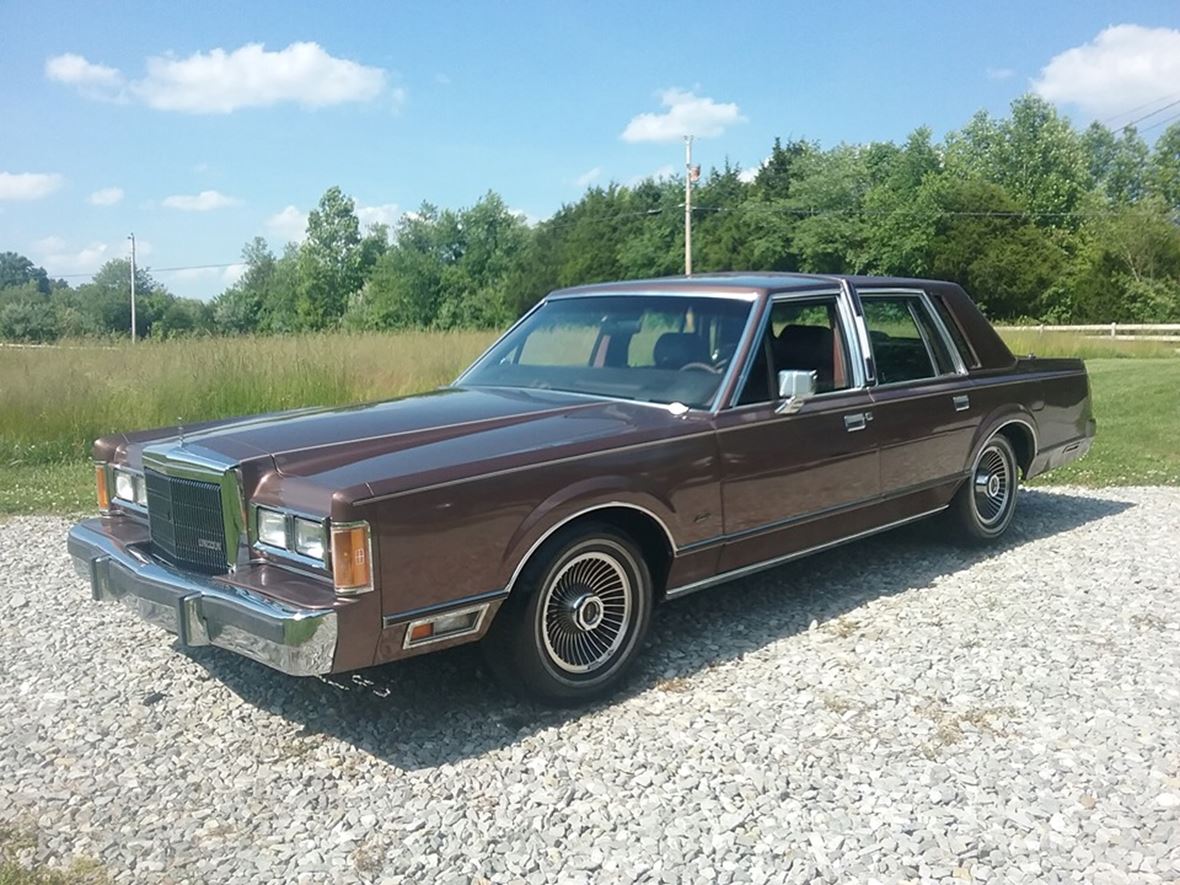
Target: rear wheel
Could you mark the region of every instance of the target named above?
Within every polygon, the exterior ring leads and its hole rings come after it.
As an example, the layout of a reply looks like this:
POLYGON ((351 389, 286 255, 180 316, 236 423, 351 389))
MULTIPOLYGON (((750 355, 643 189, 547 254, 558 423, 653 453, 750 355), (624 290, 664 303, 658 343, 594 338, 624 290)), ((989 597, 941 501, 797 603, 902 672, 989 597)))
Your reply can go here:
POLYGON ((608 693, 618 684, 637 655, 650 622, 652 603, 652 579, 641 552, 632 540, 606 525, 592 524, 561 532, 538 552, 523 570, 511 596, 497 616, 483 646, 488 665, 506 687, 523 692, 543 702, 560 705, 578 704, 608 693))
POLYGON ((1011 523, 1015 509, 1019 480, 1019 469, 1013 446, 1005 436, 997 434, 985 443, 976 457, 970 475, 952 502, 951 513, 961 538, 971 543, 985 543, 1000 537, 1011 523))

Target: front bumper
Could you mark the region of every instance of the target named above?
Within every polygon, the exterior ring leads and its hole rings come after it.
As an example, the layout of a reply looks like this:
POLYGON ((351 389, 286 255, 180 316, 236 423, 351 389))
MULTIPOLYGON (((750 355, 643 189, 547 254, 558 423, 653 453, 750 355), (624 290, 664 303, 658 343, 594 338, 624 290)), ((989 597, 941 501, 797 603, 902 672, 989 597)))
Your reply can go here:
POLYGON ((243 655, 285 673, 298 676, 323 674, 332 671, 337 643, 337 613, 331 608, 296 608, 216 578, 180 572, 149 557, 144 547, 105 529, 103 519, 92 519, 72 526, 68 538, 68 550, 80 575, 89 579, 95 600, 118 600, 136 611, 143 619, 176 634, 185 647, 213 645, 243 655))

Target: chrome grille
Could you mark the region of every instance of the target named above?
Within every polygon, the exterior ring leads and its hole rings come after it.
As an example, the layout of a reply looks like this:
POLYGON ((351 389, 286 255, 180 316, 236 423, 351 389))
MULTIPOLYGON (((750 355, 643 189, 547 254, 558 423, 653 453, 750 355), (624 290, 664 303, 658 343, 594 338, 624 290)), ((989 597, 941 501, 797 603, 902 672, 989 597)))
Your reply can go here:
POLYGON ((223 518, 221 490, 219 483, 173 477, 148 469, 145 473, 149 528, 153 554, 177 567, 207 574, 219 574, 228 572, 226 550, 226 531, 223 518))

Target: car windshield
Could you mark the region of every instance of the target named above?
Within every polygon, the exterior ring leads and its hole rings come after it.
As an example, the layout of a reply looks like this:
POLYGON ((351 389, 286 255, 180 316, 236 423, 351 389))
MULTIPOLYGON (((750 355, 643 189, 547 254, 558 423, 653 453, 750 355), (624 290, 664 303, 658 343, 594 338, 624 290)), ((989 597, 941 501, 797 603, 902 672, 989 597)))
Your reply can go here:
POLYGON ((552 389, 666 404, 679 403, 692 407, 707 407, 712 401, 735 352, 752 306, 751 302, 731 297, 652 295, 561 297, 546 302, 503 338, 461 378, 461 385, 552 389))

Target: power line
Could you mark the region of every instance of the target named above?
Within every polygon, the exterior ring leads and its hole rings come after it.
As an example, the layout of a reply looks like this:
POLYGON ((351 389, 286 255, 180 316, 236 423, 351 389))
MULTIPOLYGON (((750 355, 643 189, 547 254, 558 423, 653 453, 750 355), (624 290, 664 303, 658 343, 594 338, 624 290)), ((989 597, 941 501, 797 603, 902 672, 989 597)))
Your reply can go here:
POLYGON ((1135 119, 1119 128, 1126 130, 1134 126, 1143 120, 1147 119, 1156 115, 1167 109, 1180 105, 1180 99, 1176 99, 1167 104, 1162 106, 1151 112, 1135 119))
MULTIPOLYGON (((240 261, 217 264, 206 264, 156 268, 149 266, 140 268, 146 272, 155 273, 160 273, 193 270, 212 269, 224 269, 240 265, 245 262, 240 261)), ((55 278, 65 279, 91 277, 96 274, 97 270, 93 272, 83 272, 64 274, 50 274, 55 278)))
POLYGON ((1159 121, 1143 129, 1144 133, 1159 127, 1180 119, 1180 113, 1177 113, 1161 121, 1159 121))
POLYGON ((1157 103, 1180 95, 1180 93, 1171 93, 1118 113, 1102 121, 1103 125, 1108 125, 1114 120, 1120 117, 1134 113, 1157 103))

